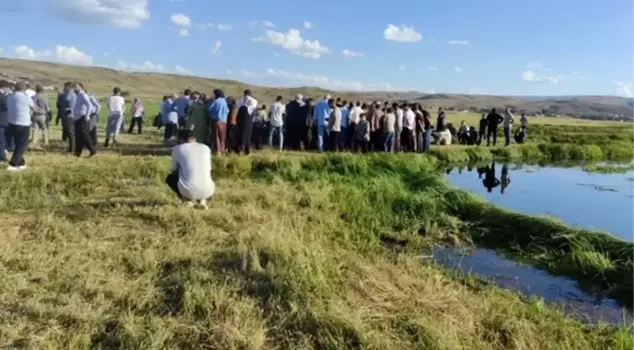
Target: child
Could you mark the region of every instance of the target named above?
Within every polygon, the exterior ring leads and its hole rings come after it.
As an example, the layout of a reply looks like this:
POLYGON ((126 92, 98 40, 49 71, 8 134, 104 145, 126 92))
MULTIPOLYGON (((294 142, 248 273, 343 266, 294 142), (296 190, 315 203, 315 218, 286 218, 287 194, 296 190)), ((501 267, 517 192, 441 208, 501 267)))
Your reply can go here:
POLYGON ((354 133, 354 138, 353 142, 355 146, 355 153, 360 151, 363 153, 367 153, 369 144, 370 136, 370 130, 368 121, 366 119, 366 114, 361 112, 359 120, 360 119, 355 128, 354 133))

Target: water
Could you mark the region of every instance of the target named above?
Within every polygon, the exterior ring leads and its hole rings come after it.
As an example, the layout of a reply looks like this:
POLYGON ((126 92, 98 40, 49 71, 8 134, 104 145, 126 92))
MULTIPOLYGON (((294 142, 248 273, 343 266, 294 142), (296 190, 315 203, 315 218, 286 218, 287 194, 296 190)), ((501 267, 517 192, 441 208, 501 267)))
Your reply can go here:
POLYGON ((601 321, 614 324, 631 323, 632 319, 631 313, 626 309, 620 306, 615 300, 585 293, 578 288, 575 281, 561 277, 553 276, 544 271, 525 265, 500 258, 492 251, 484 249, 475 249, 465 250, 437 247, 434 252, 434 258, 437 263, 452 268, 458 268, 463 271, 491 281, 499 287, 516 291, 525 296, 533 296, 540 297, 551 304, 554 304, 564 312, 583 321, 594 323, 601 321))
POLYGON ((629 241, 633 241, 634 223, 633 215, 634 207, 633 193, 634 187, 634 172, 614 174, 591 173, 583 171, 581 167, 564 168, 547 166, 532 166, 492 163, 487 165, 464 170, 458 169, 447 170, 446 177, 451 184, 482 196, 493 204, 518 212, 527 214, 546 215, 559 219, 568 225, 607 232, 629 241))

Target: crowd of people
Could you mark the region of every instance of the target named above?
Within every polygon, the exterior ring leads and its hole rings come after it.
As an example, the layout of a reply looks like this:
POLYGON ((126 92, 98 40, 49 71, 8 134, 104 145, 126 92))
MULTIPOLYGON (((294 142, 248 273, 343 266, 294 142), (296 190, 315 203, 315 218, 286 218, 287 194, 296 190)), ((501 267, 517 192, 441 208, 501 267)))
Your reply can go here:
MULTIPOLYGON (((298 150, 372 152, 408 152, 429 153, 432 144, 449 145, 453 140, 466 145, 496 144, 498 125, 503 124, 505 145, 509 145, 514 117, 508 107, 500 116, 495 109, 482 114, 478 130, 462 122, 457 130, 446 119, 445 111, 440 107, 434 124, 430 112, 419 103, 395 102, 378 102, 364 103, 331 98, 328 94, 318 101, 298 95, 290 102, 284 104, 282 96, 278 96, 269 109, 254 98, 250 90, 245 90, 241 98, 225 97, 223 90, 215 89, 210 99, 201 93, 187 89, 180 95, 167 95, 162 99, 159 113, 154 119, 153 125, 163 129, 163 142, 171 146, 175 139, 179 143, 173 147, 171 173, 166 179, 167 185, 182 199, 190 205, 206 206, 206 199, 213 195, 215 188, 211 175, 211 153, 219 155, 229 152, 250 154, 252 147, 259 150, 266 145, 280 151, 285 149, 298 150)), ((20 171, 26 169, 24 155, 29 145, 36 148, 41 140, 47 146, 49 142, 48 130, 53 114, 42 86, 37 85, 33 91, 28 83, 0 81, 0 160, 4 161, 11 152, 7 170, 20 171)), ((79 157, 86 148, 91 158, 97 154, 97 128, 102 107, 95 95, 89 94, 82 83, 66 82, 57 97, 55 125, 62 123, 62 141, 68 143, 68 152, 79 157)), ((104 147, 116 146, 119 134, 124 131, 126 104, 121 88, 115 87, 105 101, 107 112, 104 147)), ((136 98, 132 102, 129 133, 142 133, 145 115, 144 106, 140 99, 136 98)), ((522 114, 519 128, 515 134, 516 143, 526 140, 526 117, 522 114)))
MULTIPOLYGON (((164 127, 164 142, 169 143, 180 128, 191 128, 198 142, 206 144, 217 154, 232 152, 249 154, 253 148, 260 149, 266 145, 275 149, 330 151, 381 152, 429 152, 432 144, 449 145, 454 140, 461 144, 480 145, 485 139, 488 145, 496 145, 498 126, 503 124, 505 145, 511 144, 511 127, 514 122, 514 116, 508 107, 500 116, 494 108, 488 113, 483 113, 478 130, 469 126, 463 121, 457 130, 446 119, 445 111, 440 107, 434 124, 431 118, 431 113, 419 103, 376 102, 366 103, 334 99, 327 95, 318 101, 298 95, 290 102, 284 104, 282 96, 278 96, 270 108, 260 104, 252 95, 247 89, 239 100, 225 96, 222 90, 217 89, 209 99, 203 94, 186 90, 180 95, 163 96, 159 115, 155 117, 154 126, 164 127)), ((520 127, 515 134, 515 141, 522 143, 526 138, 527 117, 522 113, 520 120, 520 127)))

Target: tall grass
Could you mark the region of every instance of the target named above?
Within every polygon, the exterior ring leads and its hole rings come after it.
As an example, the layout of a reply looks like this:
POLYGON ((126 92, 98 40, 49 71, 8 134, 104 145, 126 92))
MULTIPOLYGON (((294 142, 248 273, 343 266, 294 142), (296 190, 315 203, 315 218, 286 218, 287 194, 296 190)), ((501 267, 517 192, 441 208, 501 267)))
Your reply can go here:
POLYGON ((29 171, 17 174, 0 172, 0 226, 4 235, 0 245, 0 348, 58 349, 62 348, 143 349, 351 349, 628 349, 634 344, 627 328, 582 325, 550 307, 523 300, 518 295, 489 286, 476 286, 453 279, 437 267, 422 264, 418 257, 421 246, 440 242, 489 244, 497 235, 496 247, 516 246, 530 256, 536 243, 565 259, 583 262, 585 279, 599 270, 612 281, 624 282, 631 244, 588 231, 575 231, 550 221, 508 213, 485 204, 465 192, 450 189, 437 171, 434 159, 409 155, 281 155, 265 153, 252 156, 214 158, 214 171, 218 191, 207 212, 180 207, 162 181, 170 164, 168 156, 144 157, 104 154, 94 159, 77 159, 53 154, 31 155, 29 171), (409 242, 402 249, 385 244, 393 240, 409 242), (572 246, 573 237, 587 246, 572 246))

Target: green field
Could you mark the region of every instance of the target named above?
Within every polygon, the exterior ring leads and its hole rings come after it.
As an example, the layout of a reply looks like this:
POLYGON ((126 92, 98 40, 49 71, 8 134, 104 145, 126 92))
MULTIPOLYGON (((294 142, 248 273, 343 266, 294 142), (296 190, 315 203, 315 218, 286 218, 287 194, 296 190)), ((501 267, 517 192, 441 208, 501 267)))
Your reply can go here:
MULTIPOLYGON (((456 278, 440 267, 421 261, 421 252, 434 244, 487 247, 578 280, 593 289, 601 289, 627 304, 632 294, 632 244, 601 233, 572 229, 553 220, 516 214, 492 206, 463 191, 450 188, 439 172, 437 158, 414 155, 327 155, 262 152, 251 156, 214 158, 213 174, 218 188, 208 211, 183 208, 162 182, 169 169, 169 149, 160 146, 160 134, 150 127, 144 135, 123 135, 118 149, 104 151, 95 159, 79 159, 63 154, 57 128, 48 150, 27 152, 28 171, 20 173, 0 172, 0 226, 4 234, 0 250, 0 348, 49 349, 449 349, 631 349, 634 345, 630 327, 583 325, 536 299, 526 299, 477 280, 456 278)), ((543 138, 573 135, 571 129, 580 130, 594 142, 607 142, 603 130, 632 137, 618 125, 582 126, 564 123, 565 135, 542 133, 543 138)), ((448 154, 461 154, 465 146, 438 147, 448 154)), ((520 154, 535 145, 509 148, 520 154)))

